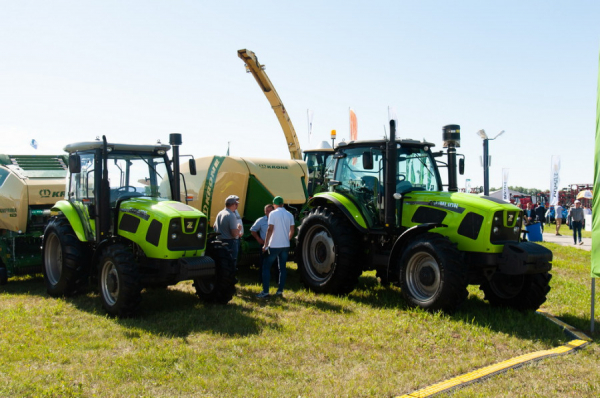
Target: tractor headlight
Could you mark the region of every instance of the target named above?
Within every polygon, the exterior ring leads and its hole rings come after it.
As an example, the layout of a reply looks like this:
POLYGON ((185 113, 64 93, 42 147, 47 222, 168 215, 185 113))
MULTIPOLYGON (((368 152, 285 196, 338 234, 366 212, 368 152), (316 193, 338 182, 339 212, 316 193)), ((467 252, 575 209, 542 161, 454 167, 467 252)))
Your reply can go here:
POLYGON ((519 235, 519 231, 520 233, 519 229, 521 228, 517 227, 513 227, 515 228, 513 230, 516 235, 519 235))
POLYGON ((198 239, 202 239, 203 238, 203 234, 202 233, 198 233, 197 235, 198 239))
POLYGON ((499 232, 499 228, 497 227, 493 227, 493 232, 496 236, 499 232))
POLYGON ((177 235, 176 233, 172 233, 171 235, 171 239, 173 239, 173 240, 177 239, 177 235))

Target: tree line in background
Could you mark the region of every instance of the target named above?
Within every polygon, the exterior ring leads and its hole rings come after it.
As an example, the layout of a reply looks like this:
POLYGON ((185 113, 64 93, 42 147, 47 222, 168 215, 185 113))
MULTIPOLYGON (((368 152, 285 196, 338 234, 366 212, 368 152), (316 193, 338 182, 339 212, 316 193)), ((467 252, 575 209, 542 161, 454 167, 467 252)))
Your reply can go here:
MULTIPOLYGON (((508 186, 509 190, 511 190, 523 193, 523 194, 532 195, 532 196, 542 192, 546 192, 549 190, 542 190, 534 188, 527 188, 519 186, 508 186)), ((502 188, 490 188, 490 191, 494 191, 499 190, 502 188)))

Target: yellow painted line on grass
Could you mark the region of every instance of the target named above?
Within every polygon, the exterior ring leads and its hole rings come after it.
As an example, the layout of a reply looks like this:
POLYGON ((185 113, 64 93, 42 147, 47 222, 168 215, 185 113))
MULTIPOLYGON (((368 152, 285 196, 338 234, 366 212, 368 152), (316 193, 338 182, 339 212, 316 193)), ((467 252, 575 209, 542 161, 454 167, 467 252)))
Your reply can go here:
POLYGON ((446 392, 452 389, 460 388, 488 377, 522 366, 527 363, 549 357, 567 354, 583 347, 593 341, 588 336, 569 325, 559 320, 553 316, 543 311, 538 311, 538 313, 544 316, 556 324, 564 328, 565 332, 576 337, 564 345, 555 348, 522 355, 502 362, 481 368, 472 372, 461 375, 405 395, 399 396, 396 398, 416 398, 429 397, 442 392, 446 392))

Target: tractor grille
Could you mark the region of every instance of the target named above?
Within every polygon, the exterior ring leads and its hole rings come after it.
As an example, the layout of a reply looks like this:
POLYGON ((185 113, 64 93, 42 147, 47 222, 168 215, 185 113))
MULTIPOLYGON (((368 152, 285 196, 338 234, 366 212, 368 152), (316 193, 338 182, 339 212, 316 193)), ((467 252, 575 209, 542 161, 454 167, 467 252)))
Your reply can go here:
POLYGON ((168 249, 172 251, 193 250, 203 250, 206 244, 207 226, 207 221, 206 217, 195 218, 184 217, 173 219, 169 222, 167 244, 168 249))
POLYGON ((490 243, 499 244, 508 241, 519 241, 519 237, 522 225, 522 211, 506 211, 499 211, 495 213, 493 218, 490 239, 490 243))

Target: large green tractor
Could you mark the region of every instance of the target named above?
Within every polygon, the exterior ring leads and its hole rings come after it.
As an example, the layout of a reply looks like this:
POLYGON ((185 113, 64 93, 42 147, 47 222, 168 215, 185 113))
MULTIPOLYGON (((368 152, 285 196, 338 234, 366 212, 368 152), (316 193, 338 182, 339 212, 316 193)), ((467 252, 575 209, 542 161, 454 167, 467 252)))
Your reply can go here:
MULTIPOLYGON (((208 302, 228 303, 235 292, 235 271, 231 255, 223 243, 207 235, 208 219, 201 211, 180 202, 179 146, 182 138, 179 134, 171 134, 170 143, 173 147, 173 159, 168 158, 169 145, 135 145, 107 143, 106 139, 67 145, 64 150, 69 153, 69 176, 66 189, 68 199, 57 202, 52 209, 53 217, 45 229, 42 248, 43 270, 48 293, 52 296, 68 296, 84 291, 91 281, 97 282, 103 306, 109 314, 119 316, 133 316, 140 310, 141 290, 146 287, 163 287, 187 280, 193 280, 197 295, 208 302)), ((190 166, 193 175, 194 164, 192 159, 190 166)))
MULTIPOLYGON (((454 311, 466 298, 468 284, 479 285, 491 305, 506 306, 522 310, 535 310, 545 301, 549 288, 552 252, 540 245, 519 240, 523 221, 522 210, 511 204, 496 199, 457 192, 457 160, 456 147, 460 145, 460 126, 454 125, 444 126, 444 146, 448 148, 448 160, 443 165, 448 168, 448 190, 444 192, 436 158, 445 154, 431 152, 432 143, 409 140, 396 140, 394 122, 390 122, 390 140, 358 141, 338 144, 334 157, 336 163, 333 177, 328 183, 330 189, 311 198, 297 236, 296 258, 303 283, 314 292, 346 294, 354 289, 363 270, 375 270, 382 283, 399 285, 408 304, 430 310, 454 311)), ((464 166, 462 158, 459 163, 461 172, 464 166)))

